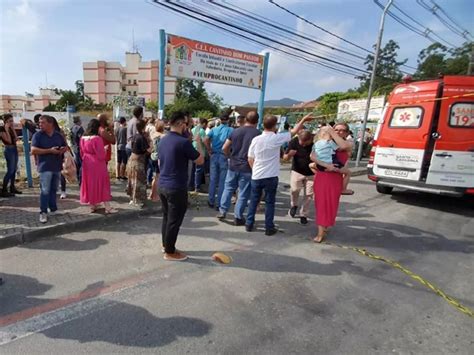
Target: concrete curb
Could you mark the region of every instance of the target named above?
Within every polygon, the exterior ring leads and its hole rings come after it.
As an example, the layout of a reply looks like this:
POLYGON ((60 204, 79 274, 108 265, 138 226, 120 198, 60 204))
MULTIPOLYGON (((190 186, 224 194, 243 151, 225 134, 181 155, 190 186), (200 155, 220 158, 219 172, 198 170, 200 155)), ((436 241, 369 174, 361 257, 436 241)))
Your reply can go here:
POLYGON ((125 219, 139 218, 141 216, 146 216, 161 212, 161 206, 155 206, 141 210, 132 210, 120 211, 119 213, 108 215, 85 215, 84 218, 72 221, 59 223, 54 225, 31 229, 23 227, 19 228, 11 233, 0 237, 0 250, 32 242, 41 238, 50 237, 64 234, 72 230, 76 231, 86 229, 98 223, 102 226, 109 225, 125 219))
POLYGON ((350 176, 358 176, 367 175, 367 168, 362 168, 364 169, 351 169, 352 175, 350 176))

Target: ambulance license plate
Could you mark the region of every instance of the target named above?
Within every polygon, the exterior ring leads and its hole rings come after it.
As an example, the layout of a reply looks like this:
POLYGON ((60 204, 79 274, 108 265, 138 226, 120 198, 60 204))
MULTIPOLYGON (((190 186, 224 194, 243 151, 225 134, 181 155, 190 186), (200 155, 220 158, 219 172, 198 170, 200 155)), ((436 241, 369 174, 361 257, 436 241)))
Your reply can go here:
POLYGON ((384 175, 394 177, 404 178, 408 177, 408 171, 404 170, 389 169, 385 169, 384 175))

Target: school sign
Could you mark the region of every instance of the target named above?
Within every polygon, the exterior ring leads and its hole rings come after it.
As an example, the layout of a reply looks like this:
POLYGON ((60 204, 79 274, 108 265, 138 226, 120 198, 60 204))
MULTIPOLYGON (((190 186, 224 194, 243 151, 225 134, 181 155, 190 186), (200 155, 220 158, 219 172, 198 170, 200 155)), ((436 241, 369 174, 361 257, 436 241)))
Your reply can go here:
POLYGON ((164 106, 164 80, 165 76, 175 77, 249 88, 260 90, 260 97, 258 110, 260 117, 262 117, 269 58, 269 53, 261 55, 224 47, 179 36, 165 33, 164 29, 160 31, 160 40, 159 95, 159 112, 163 112, 164 106))
POLYGON ((259 55, 219 46, 186 38, 168 34, 167 37, 167 51, 166 74, 167 76, 219 83, 229 85, 241 86, 250 88, 261 89, 263 72, 264 56, 259 55))

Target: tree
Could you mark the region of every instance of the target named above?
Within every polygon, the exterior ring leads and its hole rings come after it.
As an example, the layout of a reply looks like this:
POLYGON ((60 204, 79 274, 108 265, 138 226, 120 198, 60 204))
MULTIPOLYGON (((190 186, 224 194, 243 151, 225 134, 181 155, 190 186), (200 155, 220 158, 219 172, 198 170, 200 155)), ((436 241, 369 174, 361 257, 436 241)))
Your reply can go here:
POLYGON ((82 80, 77 80, 76 82, 75 80, 76 91, 76 95, 79 101, 85 101, 86 96, 84 93, 84 84, 82 80))
POLYGON ((200 111, 208 111, 212 113, 212 116, 217 116, 219 113, 223 105, 223 98, 214 93, 208 94, 204 87, 204 83, 188 79, 178 79, 176 90, 176 98, 174 102, 165 106, 165 117, 169 117, 173 112, 180 111, 187 111, 194 115, 200 111))
POLYGON ((330 117, 336 115, 338 109, 338 105, 339 101, 343 100, 360 98, 365 96, 365 93, 362 93, 355 90, 350 89, 349 91, 345 92, 333 92, 327 93, 319 97, 317 100, 319 104, 316 110, 316 115, 326 115, 330 117))
POLYGON ((43 108, 43 112, 56 112, 61 110, 58 110, 56 105, 51 103, 50 103, 45 107, 43 108))
MULTIPOLYGON (((406 63, 407 59, 400 61, 397 60, 397 50, 400 48, 397 42, 393 40, 389 40, 384 47, 380 50, 378 64, 377 63, 376 75, 374 83, 374 95, 385 95, 391 92, 395 84, 401 81, 403 75, 400 69, 400 66, 406 63)), ((358 91, 362 93, 368 91, 370 82, 370 78, 373 67, 374 55, 368 54, 365 63, 367 67, 367 73, 357 77, 355 77, 361 80, 361 84, 358 91)))
POLYGON ((465 42, 460 48, 450 49, 439 43, 433 43, 419 53, 418 58, 418 67, 414 77, 417 80, 424 80, 435 79, 439 77, 439 75, 461 75, 467 73, 469 62, 469 54, 474 43, 465 42))
POLYGON ((152 112, 155 113, 158 111, 158 102, 156 101, 150 101, 145 104, 147 110, 152 112))
POLYGON ((57 101, 56 105, 59 111, 65 111, 67 105, 77 105, 79 101, 79 99, 76 92, 71 90, 61 90, 61 96, 59 100, 57 101))
POLYGON ((214 116, 212 112, 211 111, 201 110, 203 111, 198 111, 194 113, 194 116, 200 118, 212 119, 214 116))

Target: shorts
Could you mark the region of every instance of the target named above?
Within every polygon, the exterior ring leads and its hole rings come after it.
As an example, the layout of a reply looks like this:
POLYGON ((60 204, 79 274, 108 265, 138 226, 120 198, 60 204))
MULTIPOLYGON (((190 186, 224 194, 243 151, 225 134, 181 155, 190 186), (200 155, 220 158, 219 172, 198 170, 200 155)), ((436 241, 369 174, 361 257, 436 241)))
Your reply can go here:
POLYGON ((117 150, 117 163, 120 164, 125 164, 126 166, 128 159, 128 155, 126 151, 127 150, 117 150))

